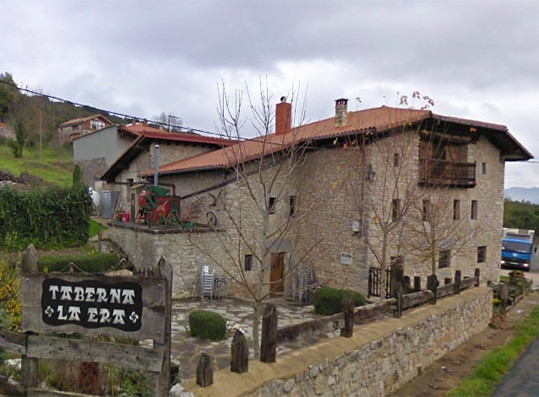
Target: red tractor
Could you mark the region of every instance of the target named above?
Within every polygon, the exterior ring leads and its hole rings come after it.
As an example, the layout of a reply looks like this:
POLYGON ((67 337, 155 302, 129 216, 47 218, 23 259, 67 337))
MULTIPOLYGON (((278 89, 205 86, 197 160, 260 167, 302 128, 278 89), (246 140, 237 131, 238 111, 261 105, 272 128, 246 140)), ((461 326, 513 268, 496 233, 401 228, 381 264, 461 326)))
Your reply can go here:
POLYGON ((180 209, 180 200, 179 196, 176 196, 174 186, 172 189, 174 193, 170 194, 169 189, 158 186, 147 186, 149 187, 138 196, 139 212, 137 218, 142 220, 150 226, 157 225, 181 224, 180 209))

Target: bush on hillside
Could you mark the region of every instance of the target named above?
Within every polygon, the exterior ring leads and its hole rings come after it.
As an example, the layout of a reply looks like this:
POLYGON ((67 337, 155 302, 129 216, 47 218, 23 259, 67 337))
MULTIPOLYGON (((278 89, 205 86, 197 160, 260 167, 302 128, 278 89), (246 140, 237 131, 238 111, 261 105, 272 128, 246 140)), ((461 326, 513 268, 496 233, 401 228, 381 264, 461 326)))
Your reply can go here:
POLYGON ((355 306, 362 306, 366 304, 366 298, 358 292, 352 290, 338 289, 330 287, 322 287, 316 290, 314 298, 314 306, 316 314, 330 315, 338 313, 343 311, 342 306, 342 301, 345 294, 349 293, 353 297, 355 306))
POLYGON ((189 325, 191 333, 191 336, 198 337, 202 339, 218 341, 226 338, 226 321, 222 316, 214 312, 202 310, 195 310, 189 314, 189 325))

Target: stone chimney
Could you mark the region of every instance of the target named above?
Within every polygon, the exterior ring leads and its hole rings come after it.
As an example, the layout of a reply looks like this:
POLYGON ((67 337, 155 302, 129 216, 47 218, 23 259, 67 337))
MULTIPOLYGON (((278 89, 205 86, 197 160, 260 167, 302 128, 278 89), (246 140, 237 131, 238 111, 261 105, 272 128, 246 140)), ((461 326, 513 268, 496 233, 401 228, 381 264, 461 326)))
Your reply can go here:
POLYGON ((338 126, 345 126, 347 123, 347 105, 348 99, 344 98, 340 98, 340 99, 335 100, 335 125, 338 126))
POLYGON ((282 96, 280 99, 280 103, 276 104, 275 127, 275 133, 276 135, 289 133, 291 129, 291 104, 286 102, 286 97, 282 96))

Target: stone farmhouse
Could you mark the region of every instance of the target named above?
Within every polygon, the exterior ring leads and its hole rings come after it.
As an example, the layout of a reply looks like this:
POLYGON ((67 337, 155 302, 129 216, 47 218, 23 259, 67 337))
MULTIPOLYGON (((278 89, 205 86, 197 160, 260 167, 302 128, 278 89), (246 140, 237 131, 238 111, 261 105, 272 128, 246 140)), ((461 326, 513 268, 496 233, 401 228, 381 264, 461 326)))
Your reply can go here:
POLYGON ((113 124, 110 120, 99 114, 91 116, 69 120, 60 124, 58 128, 57 134, 58 141, 62 144, 73 140, 79 137, 104 128, 113 124))
MULTIPOLYGON (((203 219, 192 228, 183 227, 154 230, 135 225, 115 224, 109 230, 109 235, 135 263, 151 265, 164 253, 174 269, 173 297, 177 298, 199 295, 201 266, 208 265, 228 280, 230 292, 254 296, 257 285, 263 285, 264 293, 294 295, 298 288, 308 282, 356 290, 367 295, 369 268, 387 268, 390 263, 402 263, 405 275, 421 277, 424 284, 428 274, 436 273, 439 279, 453 275, 455 270, 461 270, 463 276, 472 276, 475 268, 480 268, 482 280, 498 281, 503 213, 504 166, 506 161, 526 161, 533 157, 509 132, 506 126, 440 115, 428 110, 382 107, 348 112, 346 99, 336 100, 335 117, 292 127, 291 104, 284 100, 276 105, 274 133, 235 143, 227 147, 159 166, 159 183, 173 184, 180 195, 184 214, 195 202, 216 215, 217 225, 205 228, 203 219)), ((151 181, 155 170, 148 169, 139 175, 151 181)), ((105 177, 117 173, 110 167, 105 177)))
POLYGON ((192 156, 203 152, 220 148, 230 142, 189 133, 170 132, 150 126, 145 123, 136 122, 123 125, 114 125, 89 133, 73 140, 73 159, 75 164, 79 164, 83 172, 84 182, 99 192, 103 190, 111 190, 118 194, 123 193, 122 197, 126 196, 125 189, 122 184, 129 183, 140 170, 146 170, 153 165, 153 148, 155 144, 164 144, 163 157, 165 161, 173 161, 192 156), (132 161, 136 171, 130 169, 132 161), (128 174, 132 176, 125 176, 121 173, 128 174), (109 184, 103 184, 102 179, 109 184))
POLYGON ((156 147, 159 144, 159 163, 168 163, 222 148, 236 143, 235 141, 216 137, 210 137, 189 133, 170 132, 145 125, 129 125, 118 127, 120 131, 138 135, 121 154, 112 161, 99 178, 106 183, 105 187, 119 193, 119 206, 131 209, 131 219, 135 219, 135 206, 130 205, 135 201, 135 195, 142 187, 139 175, 153 166, 156 147))

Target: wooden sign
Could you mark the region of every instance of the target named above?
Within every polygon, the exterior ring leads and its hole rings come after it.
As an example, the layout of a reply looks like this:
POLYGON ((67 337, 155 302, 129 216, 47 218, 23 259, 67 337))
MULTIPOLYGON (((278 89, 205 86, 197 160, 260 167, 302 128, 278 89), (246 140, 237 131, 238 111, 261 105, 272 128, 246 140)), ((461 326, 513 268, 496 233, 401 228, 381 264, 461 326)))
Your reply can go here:
POLYGON ((96 335, 101 334, 128 337, 136 339, 152 339, 161 344, 164 339, 163 331, 165 320, 165 295, 167 279, 159 277, 128 277, 108 276, 103 274, 56 273, 24 274, 22 278, 22 316, 21 327, 23 332, 50 332, 79 333, 86 335, 96 335))
POLYGON ((142 308, 142 289, 139 284, 132 282, 126 282, 114 284, 106 284, 102 282, 91 280, 86 280, 78 282, 71 282, 58 278, 46 278, 42 284, 41 301, 42 319, 45 324, 56 326, 68 324, 77 324, 84 328, 92 328, 113 327, 128 332, 137 331, 141 326, 142 308))

